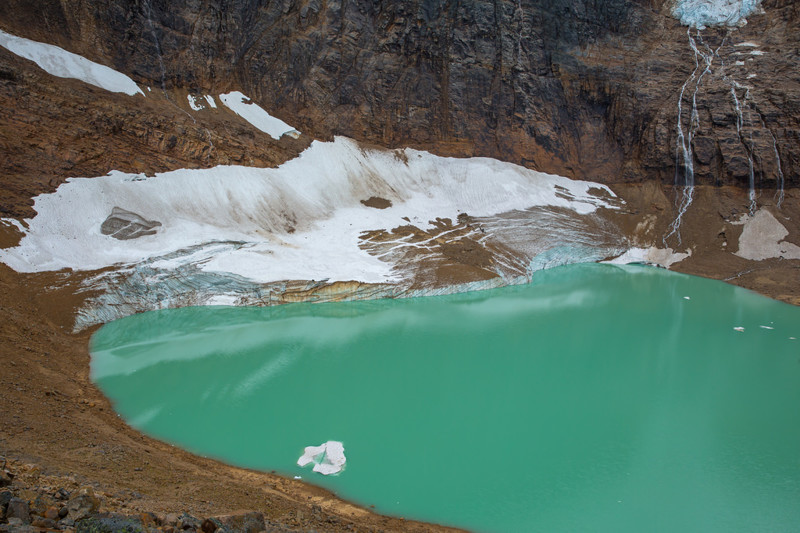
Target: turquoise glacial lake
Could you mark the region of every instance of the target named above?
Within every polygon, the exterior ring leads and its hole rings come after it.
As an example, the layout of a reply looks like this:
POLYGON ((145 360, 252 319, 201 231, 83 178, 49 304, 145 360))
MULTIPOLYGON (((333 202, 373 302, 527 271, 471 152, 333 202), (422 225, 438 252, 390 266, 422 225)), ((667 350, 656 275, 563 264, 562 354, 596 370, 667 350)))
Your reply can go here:
POLYGON ((379 512, 488 532, 707 532, 798 531, 800 519, 800 310, 730 285, 649 267, 584 264, 538 272, 532 284, 442 297, 319 304, 295 304, 269 308, 188 308, 144 313, 104 325, 92 339, 92 376, 123 418, 141 431, 200 454, 241 466, 295 475, 379 512), (339 475, 324 476, 295 464, 306 446, 342 441, 348 463, 339 475))

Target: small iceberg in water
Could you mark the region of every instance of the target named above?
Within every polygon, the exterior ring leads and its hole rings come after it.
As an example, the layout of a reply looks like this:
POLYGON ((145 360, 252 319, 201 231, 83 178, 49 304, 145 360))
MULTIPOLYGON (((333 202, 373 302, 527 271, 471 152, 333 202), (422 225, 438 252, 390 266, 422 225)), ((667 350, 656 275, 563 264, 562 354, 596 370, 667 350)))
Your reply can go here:
POLYGON ((305 447, 303 455, 298 459, 297 464, 302 467, 314 462, 313 471, 326 475, 338 474, 344 467, 346 461, 343 444, 337 441, 328 441, 319 446, 309 446, 305 447))

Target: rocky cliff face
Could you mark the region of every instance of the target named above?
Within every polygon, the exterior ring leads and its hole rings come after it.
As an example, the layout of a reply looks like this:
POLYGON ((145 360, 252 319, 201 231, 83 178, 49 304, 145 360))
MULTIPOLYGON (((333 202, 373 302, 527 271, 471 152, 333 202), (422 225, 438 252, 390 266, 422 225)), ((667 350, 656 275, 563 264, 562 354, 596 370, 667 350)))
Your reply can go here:
MULTIPOLYGON (((0 5, 0 27, 22 36, 53 43, 131 75, 139 83, 169 90, 220 92, 239 88, 280 117, 284 117, 303 131, 324 139, 337 133, 390 146, 415 145, 454 155, 485 155, 568 176, 609 182, 654 180, 682 183, 689 164, 697 182, 772 188, 800 183, 800 72, 795 67, 800 56, 800 6, 789 0, 763 0, 763 13, 751 15, 743 28, 690 30, 671 15, 669 2, 658 0, 533 0, 380 2, 365 0, 183 0, 80 0, 75 2, 7 0, 0 5), (679 99, 683 109, 679 133, 679 99)), ((200 165, 237 159, 223 155, 218 160, 197 154, 200 165)), ((147 142, 155 158, 164 149, 156 142, 147 142)), ((6 87, 14 85, 13 74, 4 75, 6 87)))

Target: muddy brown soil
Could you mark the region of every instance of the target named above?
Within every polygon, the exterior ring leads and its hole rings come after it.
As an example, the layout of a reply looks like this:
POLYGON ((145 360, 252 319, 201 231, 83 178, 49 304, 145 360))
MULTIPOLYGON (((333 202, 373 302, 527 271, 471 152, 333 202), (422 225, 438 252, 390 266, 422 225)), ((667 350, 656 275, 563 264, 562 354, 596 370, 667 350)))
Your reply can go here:
MULTIPOLYGON (((679 252, 691 251, 691 256, 671 266, 671 270, 728 282, 760 293, 769 297, 795 305, 800 305, 800 260, 776 258, 753 262, 736 255, 743 226, 739 223, 749 211, 748 191, 735 187, 707 187, 696 187, 693 202, 683 218, 680 229, 682 244, 678 244, 674 235, 667 240, 667 245, 679 252)), ((664 247, 663 236, 669 233, 669 226, 676 219, 675 189, 650 182, 639 184, 623 184, 611 186, 615 192, 626 201, 626 208, 617 213, 610 213, 625 235, 630 236, 632 244, 644 247, 652 245, 664 247)), ((784 241, 800 245, 800 189, 785 190, 783 200, 778 207, 777 192, 770 190, 761 191, 757 198, 758 207, 768 210, 789 232, 784 241)))

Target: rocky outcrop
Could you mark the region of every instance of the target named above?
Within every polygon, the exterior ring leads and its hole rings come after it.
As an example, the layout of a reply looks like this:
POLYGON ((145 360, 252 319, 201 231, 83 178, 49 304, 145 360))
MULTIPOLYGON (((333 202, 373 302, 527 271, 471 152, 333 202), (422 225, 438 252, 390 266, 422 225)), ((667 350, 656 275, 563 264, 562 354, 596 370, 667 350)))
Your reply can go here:
MULTIPOLYGON (((429 0, 375 3, 364 0, 312 0, 196 2, 110 0, 63 3, 8 0, 0 7, 0 28, 60 45, 129 74, 140 83, 172 90, 200 88, 217 92, 239 88, 278 116, 285 118, 302 131, 321 137, 342 134, 387 145, 422 145, 446 154, 491 156, 567 176, 606 181, 674 180, 685 172, 677 159, 679 96, 686 110, 695 100, 698 122, 690 156, 698 183, 749 185, 751 160, 756 186, 797 185, 800 173, 799 118, 800 74, 794 66, 800 53, 800 7, 788 0, 763 0, 763 13, 751 15, 743 29, 703 29, 700 50, 717 50, 712 71, 697 84, 696 60, 684 26, 673 16, 666 0, 553 1, 545 2, 513 0, 445 2, 429 0), (746 41, 758 44, 758 56, 738 46, 746 41), (732 87, 744 112, 737 115, 732 87)), ((689 128, 689 114, 683 113, 683 130, 689 128)))
POLYGON ((110 215, 106 219, 101 226, 101 233, 120 240, 127 240, 155 234, 158 227, 162 225, 160 221, 148 221, 136 213, 114 206, 110 215))

